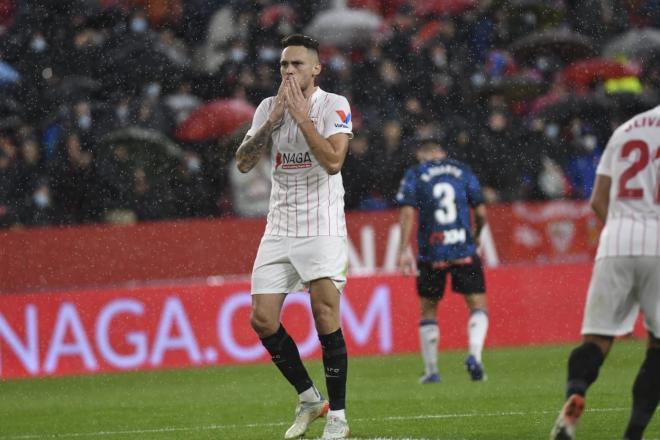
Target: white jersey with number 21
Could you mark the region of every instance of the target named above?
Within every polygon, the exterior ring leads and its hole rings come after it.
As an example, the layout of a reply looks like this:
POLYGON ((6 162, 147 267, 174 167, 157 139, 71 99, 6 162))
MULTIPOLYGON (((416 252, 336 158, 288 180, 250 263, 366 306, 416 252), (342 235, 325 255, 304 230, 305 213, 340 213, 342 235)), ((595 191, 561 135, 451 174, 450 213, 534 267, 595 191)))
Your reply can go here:
POLYGON ((608 213, 606 223, 602 231, 596 258, 615 256, 660 256, 660 105, 646 112, 639 114, 620 126, 610 138, 597 169, 597 174, 611 177, 608 213))

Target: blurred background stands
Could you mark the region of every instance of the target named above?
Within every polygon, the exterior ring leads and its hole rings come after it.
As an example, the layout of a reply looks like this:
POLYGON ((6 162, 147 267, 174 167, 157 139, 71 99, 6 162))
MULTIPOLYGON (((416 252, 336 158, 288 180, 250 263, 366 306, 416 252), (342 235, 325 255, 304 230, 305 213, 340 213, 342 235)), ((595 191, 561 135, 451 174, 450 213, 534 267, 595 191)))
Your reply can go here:
POLYGON ((304 32, 319 38, 324 69, 318 81, 321 87, 347 96, 352 107, 355 134, 344 171, 347 209, 385 209, 393 206, 393 197, 404 169, 415 161, 411 152, 417 138, 439 136, 452 155, 469 163, 482 181, 488 202, 589 197, 598 159, 613 128, 638 111, 657 105, 660 73, 660 3, 656 0, 423 0, 276 1, 188 0, 75 0, 62 2, 0 0, 0 227, 139 221, 177 218, 263 215, 268 199, 268 161, 255 175, 239 176, 232 172, 231 158, 259 101, 275 92, 279 82, 279 38, 293 32, 304 32))

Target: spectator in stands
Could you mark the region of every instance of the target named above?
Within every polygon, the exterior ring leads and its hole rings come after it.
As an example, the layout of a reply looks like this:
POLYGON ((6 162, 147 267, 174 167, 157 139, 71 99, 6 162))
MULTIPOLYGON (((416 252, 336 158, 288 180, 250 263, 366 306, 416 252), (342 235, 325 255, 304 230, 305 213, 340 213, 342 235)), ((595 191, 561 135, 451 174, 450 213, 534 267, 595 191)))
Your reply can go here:
POLYGON ((571 123, 570 132, 566 141, 572 150, 567 156, 566 162, 562 165, 571 186, 571 194, 573 198, 586 199, 592 192, 596 174, 596 169, 602 153, 602 149, 598 144, 598 140, 592 128, 585 124, 579 119, 574 119, 571 123))
POLYGON ((15 184, 15 196, 23 203, 30 197, 31 197, 36 186, 41 179, 48 176, 42 162, 39 145, 37 139, 30 138, 23 141, 19 150, 19 158, 17 165, 15 184))
POLYGON ((94 158, 93 153, 83 146, 79 134, 75 131, 71 131, 64 138, 60 145, 55 158, 49 165, 53 197, 57 203, 62 208, 69 223, 87 223, 99 220, 99 212, 98 201, 88 194, 97 194, 97 174, 93 162, 94 158))
POLYGON ((519 189, 522 185, 522 177, 521 163, 524 158, 520 158, 519 136, 514 125, 509 120, 510 116, 502 109, 493 109, 487 118, 487 125, 479 133, 475 171, 480 178, 484 189, 484 194, 496 194, 496 199, 487 201, 510 201, 517 198, 519 189))
POLYGON ((349 145, 349 151, 342 170, 342 176, 344 183, 345 191, 344 200, 346 210, 361 209, 366 209, 385 202, 379 194, 373 195, 376 187, 373 176, 374 168, 371 159, 371 146, 368 134, 364 133, 354 136, 349 145), (377 197, 375 201, 371 198, 377 197))
POLYGON ((15 187, 15 179, 16 169, 12 159, 4 150, 0 149, 0 227, 6 227, 19 222, 16 210, 16 204, 13 198, 13 190, 15 187))
POLYGON ((203 158, 197 153, 193 151, 186 151, 184 154, 184 161, 178 165, 170 185, 173 194, 174 212, 173 216, 179 218, 191 218, 211 216, 215 214, 215 210, 212 198, 212 193, 205 179, 203 166, 204 166, 203 158))
POLYGON ((96 197, 99 197, 103 216, 106 221, 124 223, 132 223, 137 221, 137 217, 133 210, 134 190, 134 186, 135 180, 134 171, 129 162, 129 154, 126 145, 118 144, 113 147, 113 153, 111 157, 97 163, 97 171, 99 178, 99 191, 96 197))
POLYGON ((262 153, 262 157, 250 173, 241 173, 236 166, 236 160, 232 159, 229 176, 232 194, 232 206, 235 214, 241 217, 264 217, 268 214, 271 186, 271 179, 272 165, 270 157, 270 151, 264 150, 262 153))
MULTIPOLYGON (((202 100, 193 93, 193 88, 191 80, 183 80, 173 92, 164 97, 164 103, 173 120, 177 125, 185 121, 192 111, 193 111, 202 104, 202 100)), ((126 115, 128 112, 128 106, 126 103, 126 115)))
POLYGON ((144 169, 139 167, 133 170, 133 180, 132 197, 130 207, 135 214, 137 221, 154 220, 171 217, 173 209, 173 196, 168 186, 158 180, 150 182, 144 169))
MULTIPOLYGON (((400 180, 403 176, 405 169, 414 162, 414 158, 411 153, 404 144, 403 135, 403 128, 401 122, 396 119, 385 120, 382 127, 382 131, 373 142, 374 147, 370 152, 370 159, 373 169, 373 193, 379 193, 383 201, 383 206, 380 208, 385 208, 394 206, 396 193, 397 193, 400 180)), ((371 206, 372 209, 379 206, 371 206)))
POLYGON ((43 226, 60 224, 63 220, 62 215, 62 211, 52 198, 49 180, 45 177, 40 177, 35 183, 29 197, 22 206, 19 214, 20 222, 25 225, 32 226, 43 226))

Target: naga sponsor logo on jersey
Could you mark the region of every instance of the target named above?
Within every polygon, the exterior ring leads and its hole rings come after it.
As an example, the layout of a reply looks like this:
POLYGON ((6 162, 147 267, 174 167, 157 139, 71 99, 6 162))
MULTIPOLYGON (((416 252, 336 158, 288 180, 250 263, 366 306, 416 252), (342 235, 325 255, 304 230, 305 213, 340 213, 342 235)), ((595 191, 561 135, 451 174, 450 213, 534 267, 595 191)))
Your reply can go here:
POLYGON ((350 111, 347 115, 343 110, 337 110, 336 112, 339 117, 341 121, 341 123, 336 123, 334 124, 336 128, 349 128, 349 124, 351 121, 351 116, 352 118, 350 111))
POLYGON ((452 229, 444 231, 437 231, 432 233, 429 238, 430 245, 449 245, 466 242, 467 236, 466 230, 463 228, 459 228, 457 229, 452 229))
POLYGON ((283 169, 297 169, 308 168, 312 167, 312 162, 311 157, 309 152, 285 153, 278 152, 275 159, 275 167, 276 169, 280 167, 283 169))

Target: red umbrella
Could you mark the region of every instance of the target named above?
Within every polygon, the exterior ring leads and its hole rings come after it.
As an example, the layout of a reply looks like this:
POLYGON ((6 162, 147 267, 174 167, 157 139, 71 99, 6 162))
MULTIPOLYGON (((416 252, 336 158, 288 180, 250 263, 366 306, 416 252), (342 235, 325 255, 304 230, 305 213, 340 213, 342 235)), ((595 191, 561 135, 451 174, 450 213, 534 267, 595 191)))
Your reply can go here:
POLYGON ((269 28, 276 24, 281 18, 285 18, 288 21, 293 21, 295 16, 295 11, 290 6, 286 5, 271 5, 262 10, 262 11, 259 15, 259 19, 260 23, 263 28, 269 28))
POLYGON ((0 35, 4 34, 11 26, 14 22, 14 20, 16 13, 16 4, 15 0, 0 0, 0 35))
POLYGON ((419 0, 414 2, 415 14, 419 16, 431 15, 433 14, 437 15, 450 16, 460 15, 466 10, 477 5, 479 0, 419 0))
POLYGON ((574 62, 563 69, 561 73, 561 77, 565 83, 586 86, 593 82, 598 80, 602 81, 615 78, 619 78, 629 76, 639 76, 641 69, 639 66, 632 64, 626 64, 612 59, 602 58, 592 58, 574 62))
POLYGON ((406 3, 406 0, 349 0, 347 4, 348 8, 363 9, 368 9, 373 11, 385 18, 388 19, 392 17, 402 5, 406 3))
POLYGON ((175 135, 177 139, 185 141, 198 141, 218 139, 223 136, 230 134, 244 124, 251 121, 255 111, 254 107, 245 101, 236 99, 222 99, 209 102, 201 106, 191 113, 188 118, 179 125, 176 129, 175 135))

